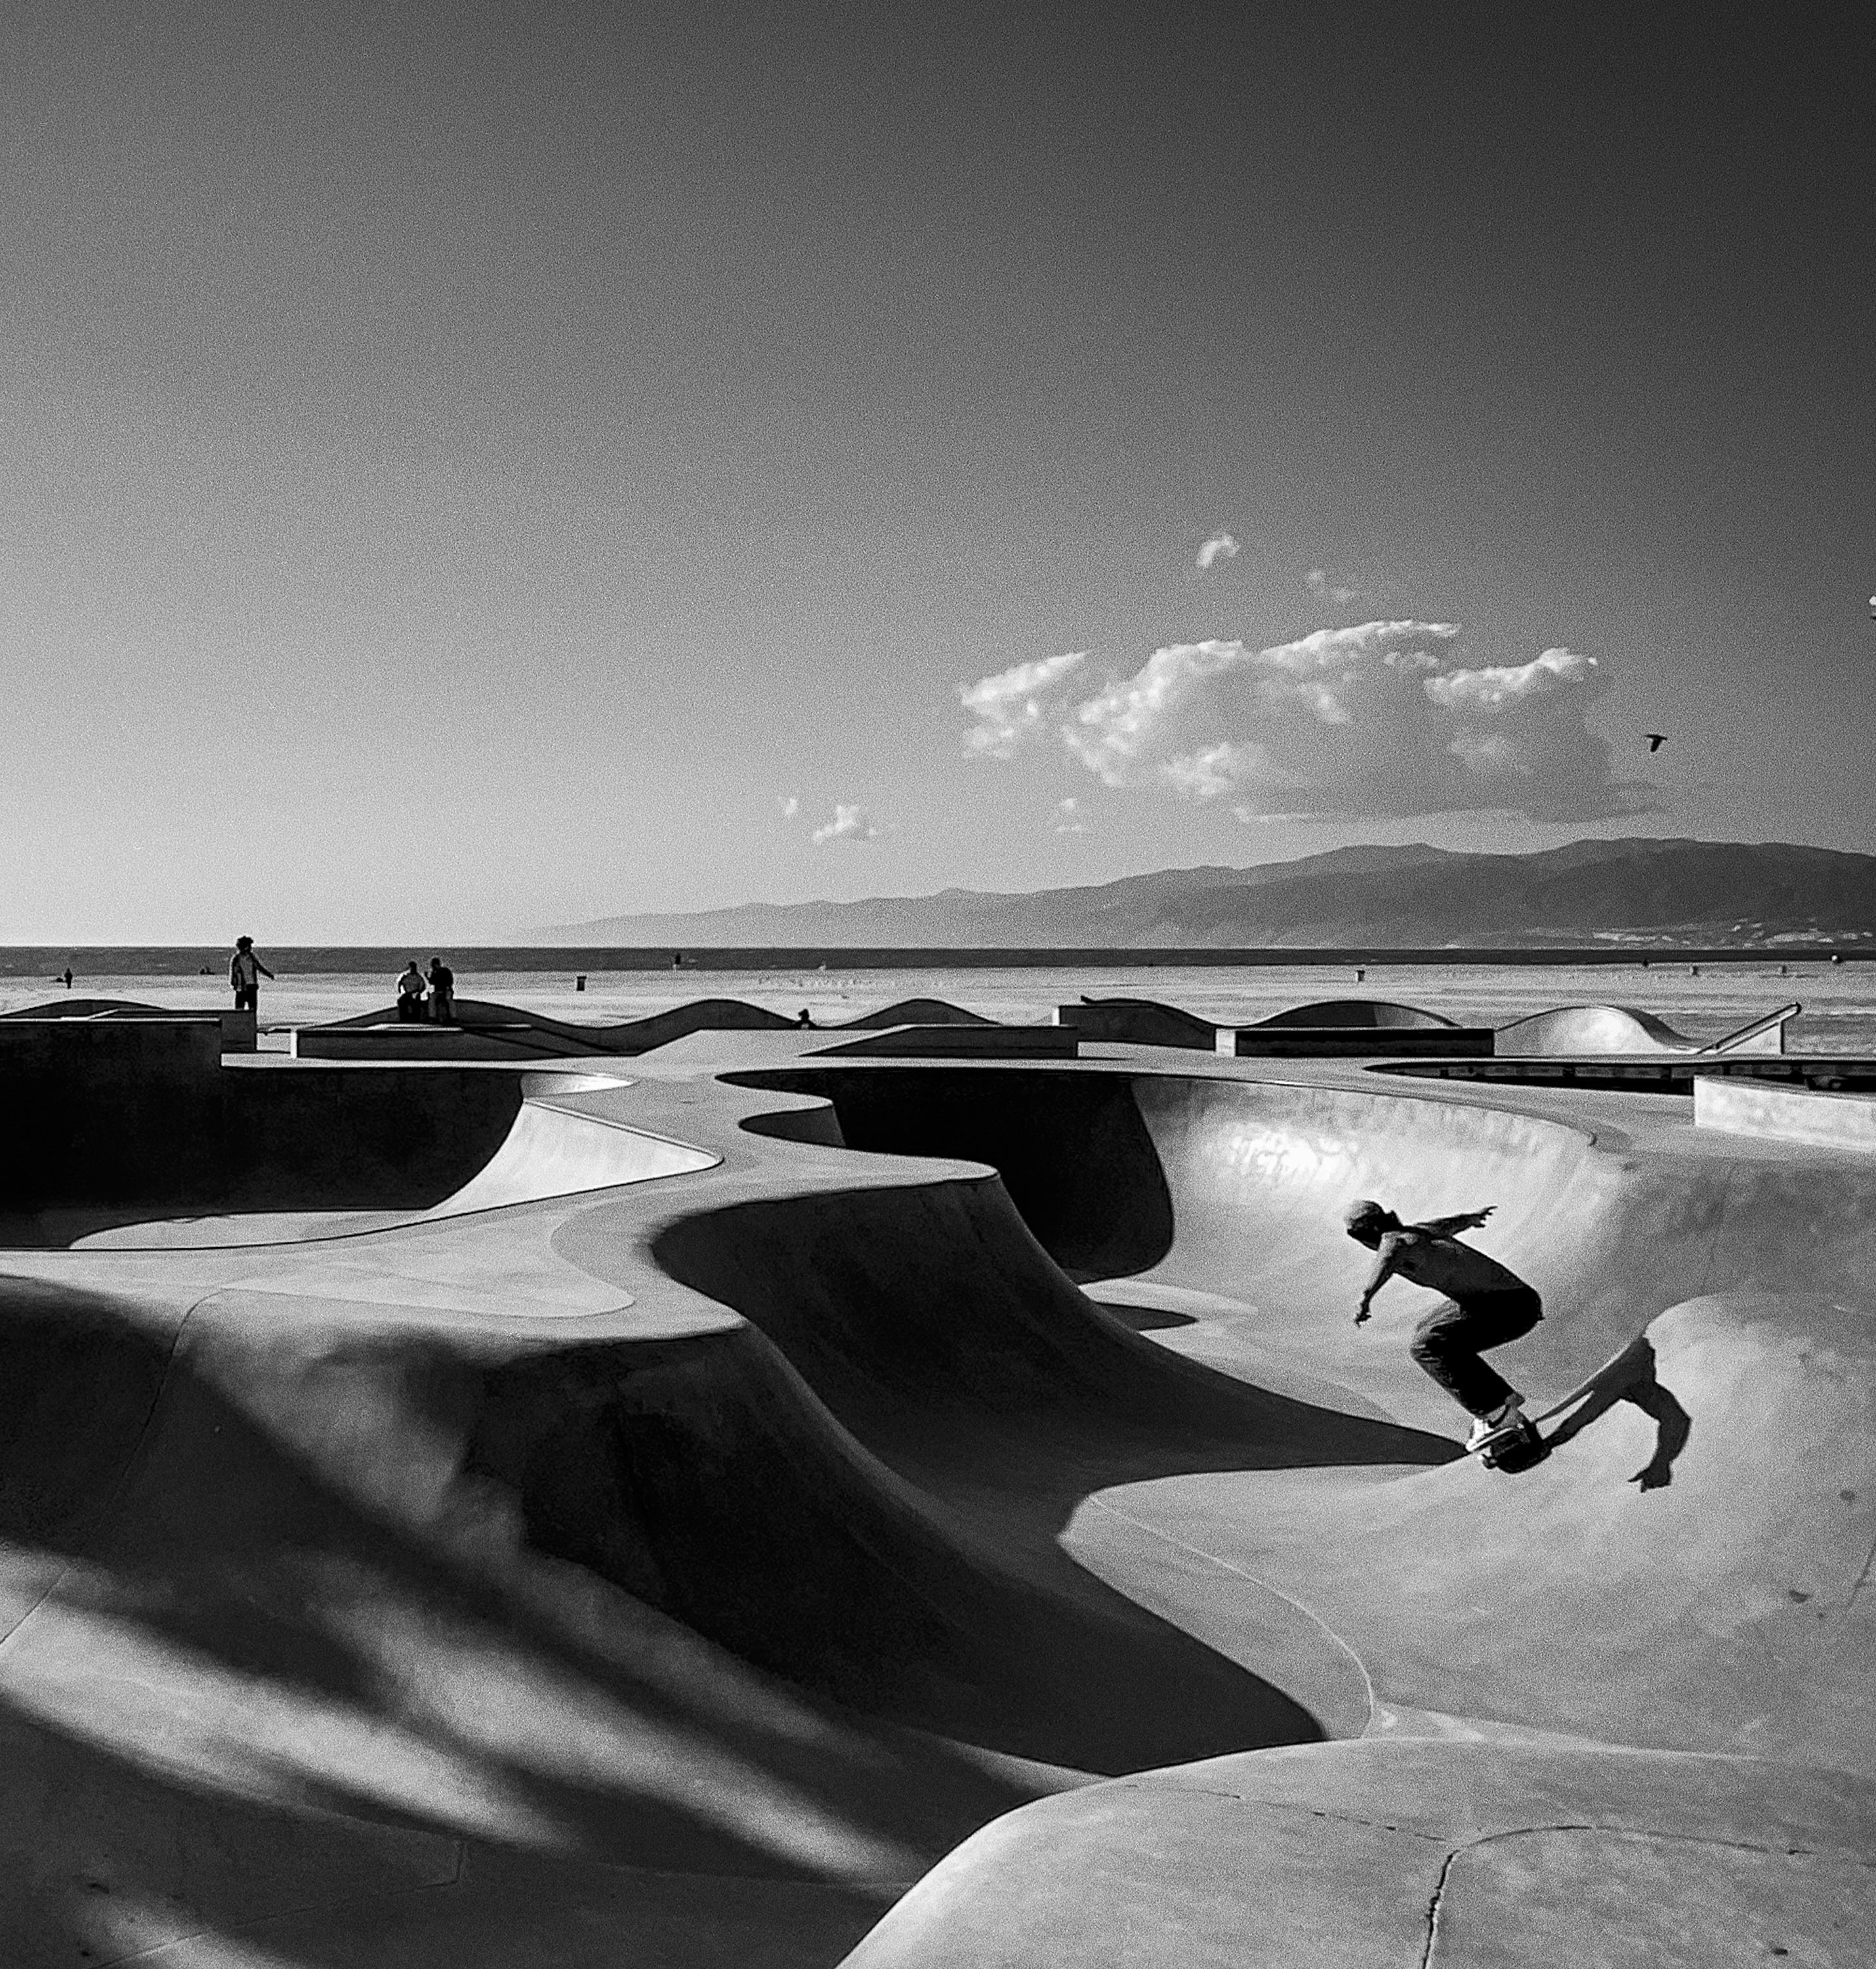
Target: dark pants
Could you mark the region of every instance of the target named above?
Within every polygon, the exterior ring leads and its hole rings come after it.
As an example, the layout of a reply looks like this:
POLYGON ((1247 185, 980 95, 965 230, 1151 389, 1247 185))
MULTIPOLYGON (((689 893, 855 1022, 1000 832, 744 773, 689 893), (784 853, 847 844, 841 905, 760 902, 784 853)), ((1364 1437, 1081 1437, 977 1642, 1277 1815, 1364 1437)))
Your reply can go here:
POLYGON ((1413 1359, 1463 1407, 1482 1418, 1498 1409, 1517 1392, 1479 1357, 1485 1351, 1508 1344, 1528 1334, 1542 1319, 1541 1300, 1535 1290, 1528 1288, 1479 1295, 1465 1302, 1445 1300, 1417 1325, 1410 1350, 1413 1359))
POLYGON ((397 1001, 397 1016, 400 1022, 421 1022, 424 1017, 423 1003, 421 998, 401 994, 397 1001))
POLYGON ((238 1011, 245 1010, 258 1011, 258 984, 254 985, 235 985, 234 989, 234 1009, 238 1011))

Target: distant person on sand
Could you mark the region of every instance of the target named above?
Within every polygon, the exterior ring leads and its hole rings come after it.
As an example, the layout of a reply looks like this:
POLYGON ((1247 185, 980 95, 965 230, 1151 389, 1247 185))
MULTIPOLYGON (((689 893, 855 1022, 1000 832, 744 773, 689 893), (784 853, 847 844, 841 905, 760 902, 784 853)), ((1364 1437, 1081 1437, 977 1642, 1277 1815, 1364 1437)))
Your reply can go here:
POLYGON ((64 987, 69 991, 72 988, 74 980, 74 973, 68 965, 62 974, 64 987))
POLYGON ((429 1017, 434 1023, 452 1023, 455 1018, 454 976, 452 969, 438 955, 433 955, 429 962, 428 979, 430 989, 429 1017))
POLYGON ((1395 1275, 1447 1296, 1417 1325, 1409 1351, 1415 1362, 1476 1418, 1466 1446, 1476 1450, 1489 1438, 1522 1422, 1521 1396, 1479 1357, 1529 1334, 1544 1316, 1537 1292, 1509 1270, 1457 1239, 1456 1233, 1482 1227, 1495 1207, 1408 1225, 1380 1203, 1365 1199, 1352 1205, 1344 1218, 1349 1236, 1378 1254, 1354 1319, 1358 1327, 1369 1319, 1371 1303, 1384 1283, 1395 1275))
POLYGON ((799 1012, 795 1023, 798 1028, 805 1030, 812 1028, 813 1023, 808 1008, 804 1007, 799 1012))
POLYGON ((253 951, 251 937, 244 935, 237 939, 235 950, 230 961, 229 977, 234 994, 234 1010, 258 1012, 258 980, 264 976, 272 981, 275 975, 258 959, 253 951))
POLYGON ((421 1022, 424 1017, 423 1001, 426 981, 415 959, 411 959, 397 982, 397 1012, 400 1022, 421 1022))

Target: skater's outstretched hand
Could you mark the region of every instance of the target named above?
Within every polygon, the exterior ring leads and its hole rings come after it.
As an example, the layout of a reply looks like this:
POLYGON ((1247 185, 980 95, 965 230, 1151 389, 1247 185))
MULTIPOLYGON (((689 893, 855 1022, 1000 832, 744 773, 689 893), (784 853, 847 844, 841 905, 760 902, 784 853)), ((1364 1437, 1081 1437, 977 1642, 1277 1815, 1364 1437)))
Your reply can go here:
POLYGON ((1464 1230, 1482 1228, 1497 1206, 1487 1205, 1477 1211, 1430 1220, 1421 1228, 1439 1234, 1450 1235, 1464 1230))

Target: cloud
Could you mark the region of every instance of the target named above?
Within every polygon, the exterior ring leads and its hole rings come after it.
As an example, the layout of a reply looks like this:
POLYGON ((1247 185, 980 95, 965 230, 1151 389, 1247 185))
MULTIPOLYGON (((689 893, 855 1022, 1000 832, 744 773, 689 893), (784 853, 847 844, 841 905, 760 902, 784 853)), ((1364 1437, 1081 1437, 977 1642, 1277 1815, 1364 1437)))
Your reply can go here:
POLYGON ((1207 570, 1217 561, 1236 557, 1241 551, 1239 543, 1228 532, 1221 531, 1207 539, 1198 550, 1196 563, 1199 570, 1207 570))
POLYGON ((835 803, 832 819, 813 830, 811 840, 817 846, 838 842, 860 842, 877 839, 885 832, 860 806, 835 803))
POLYGON ((1326 599, 1339 607, 1357 598, 1359 591, 1354 588, 1333 586, 1323 569, 1312 569, 1306 576, 1306 584, 1312 594, 1319 598, 1326 599))
POLYGON ((800 802, 798 797, 792 796, 778 796, 777 805, 784 819, 794 819, 800 813, 800 802))
POLYGON ((1607 744, 1589 730, 1584 717, 1602 683, 1596 658, 1554 647, 1522 665, 1474 665, 1466 660, 1459 624, 1405 619, 1326 629, 1261 650, 1226 639, 1174 644, 1155 650, 1135 673, 1077 694, 1084 654, 1019 666, 960 693, 981 722, 967 743, 992 756, 1009 757, 1019 741, 1055 739, 1103 783, 1119 789, 1155 789, 1200 803, 1228 798, 1239 819, 1416 814, 1505 808, 1548 822, 1605 818, 1642 810, 1646 790, 1612 779, 1607 744))
POLYGON ((972 685, 959 686, 961 702, 977 722, 965 733, 966 750, 991 757, 1007 758, 1023 741, 1045 735, 1045 703, 1061 683, 1085 661, 1087 652, 1078 652, 1022 663, 972 685))
POLYGON ((1423 688, 1434 703, 1449 709, 1466 706, 1493 711, 1586 680, 1596 666, 1595 659, 1560 647, 1546 650, 1526 665, 1458 670, 1424 680, 1423 688))
POLYGON ((1058 835, 1085 834, 1090 831, 1082 813, 1078 799, 1071 795, 1059 802, 1051 819, 1051 831, 1058 835))

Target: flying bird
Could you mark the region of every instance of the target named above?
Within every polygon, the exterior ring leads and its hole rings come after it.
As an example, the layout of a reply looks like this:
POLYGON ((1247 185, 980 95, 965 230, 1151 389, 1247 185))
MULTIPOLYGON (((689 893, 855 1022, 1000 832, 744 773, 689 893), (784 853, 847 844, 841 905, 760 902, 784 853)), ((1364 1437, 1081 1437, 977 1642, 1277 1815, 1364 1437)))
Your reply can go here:
POLYGON ((1656 733, 1646 734, 1648 741, 1648 751, 1651 754, 1657 751, 1665 741, 1665 735, 1656 733))

